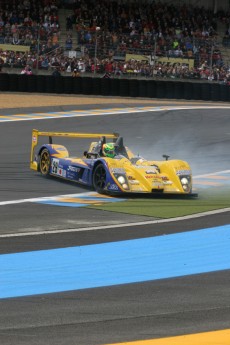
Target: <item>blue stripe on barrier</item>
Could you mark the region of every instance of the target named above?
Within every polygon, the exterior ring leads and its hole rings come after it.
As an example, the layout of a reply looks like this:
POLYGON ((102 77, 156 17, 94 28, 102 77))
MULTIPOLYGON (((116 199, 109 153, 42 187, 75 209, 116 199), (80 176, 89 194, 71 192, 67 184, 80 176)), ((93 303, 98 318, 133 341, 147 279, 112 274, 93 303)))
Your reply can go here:
POLYGON ((51 250, 46 250, 12 254, 6 254, 0 255, 0 298, 4 298, 66 291, 147 281, 209 272, 230 269, 230 225, 163 236, 92 245, 74 247, 51 250))

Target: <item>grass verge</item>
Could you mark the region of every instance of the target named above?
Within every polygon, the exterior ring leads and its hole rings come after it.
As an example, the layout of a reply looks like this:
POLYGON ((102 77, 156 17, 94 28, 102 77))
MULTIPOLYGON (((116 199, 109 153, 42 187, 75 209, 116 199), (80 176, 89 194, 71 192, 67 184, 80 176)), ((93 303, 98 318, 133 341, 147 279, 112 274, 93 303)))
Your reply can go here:
POLYGON ((200 191, 198 198, 188 199, 180 199, 145 198, 137 199, 131 198, 124 201, 115 203, 111 203, 95 206, 90 206, 90 208, 98 209, 108 211, 123 213, 146 216, 154 217, 159 218, 170 218, 177 217, 199 213, 219 209, 226 208, 230 207, 230 188, 227 190, 221 190, 217 191, 213 189, 209 189, 200 191))

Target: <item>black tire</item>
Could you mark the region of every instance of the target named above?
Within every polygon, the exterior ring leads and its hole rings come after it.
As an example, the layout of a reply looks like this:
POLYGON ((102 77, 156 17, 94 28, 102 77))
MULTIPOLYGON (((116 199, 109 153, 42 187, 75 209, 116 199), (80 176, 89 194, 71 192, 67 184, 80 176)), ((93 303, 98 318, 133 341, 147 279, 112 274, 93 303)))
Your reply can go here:
POLYGON ((46 177, 49 176, 51 160, 50 159, 50 155, 48 150, 47 149, 43 149, 40 155, 39 164, 39 169, 42 175, 46 177))
POLYGON ((93 175, 93 186, 96 191, 101 194, 106 194, 105 188, 106 186, 106 172, 105 168, 103 164, 98 164, 95 169, 93 175))

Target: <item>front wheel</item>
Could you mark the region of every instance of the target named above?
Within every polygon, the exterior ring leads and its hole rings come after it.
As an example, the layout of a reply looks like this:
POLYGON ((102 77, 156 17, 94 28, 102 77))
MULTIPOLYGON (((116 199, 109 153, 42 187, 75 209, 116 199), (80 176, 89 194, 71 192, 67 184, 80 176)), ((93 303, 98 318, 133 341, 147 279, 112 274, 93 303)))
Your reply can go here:
POLYGON ((47 149, 43 149, 40 155, 39 167, 40 171, 43 176, 48 176, 50 171, 50 164, 51 164, 49 151, 47 149))
POLYGON ((106 171, 103 164, 98 164, 100 165, 97 165, 94 171, 93 176, 93 186, 98 193, 104 194, 106 193, 105 189, 106 185, 106 171))

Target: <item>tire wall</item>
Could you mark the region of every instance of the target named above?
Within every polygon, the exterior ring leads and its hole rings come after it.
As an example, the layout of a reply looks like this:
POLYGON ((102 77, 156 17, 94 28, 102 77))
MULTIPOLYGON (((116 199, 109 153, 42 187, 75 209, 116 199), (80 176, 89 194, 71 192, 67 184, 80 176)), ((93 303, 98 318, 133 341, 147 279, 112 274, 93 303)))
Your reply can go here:
POLYGON ((27 75, 0 73, 0 91, 11 92, 47 93, 64 94, 114 96, 168 99, 202 100, 207 101, 219 101, 230 102, 230 86, 221 84, 205 82, 163 81, 147 79, 108 79, 93 77, 81 77, 73 78, 69 76, 58 77, 43 75, 27 75))

